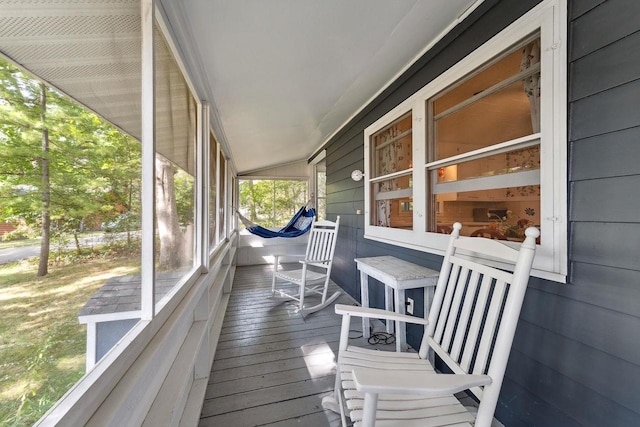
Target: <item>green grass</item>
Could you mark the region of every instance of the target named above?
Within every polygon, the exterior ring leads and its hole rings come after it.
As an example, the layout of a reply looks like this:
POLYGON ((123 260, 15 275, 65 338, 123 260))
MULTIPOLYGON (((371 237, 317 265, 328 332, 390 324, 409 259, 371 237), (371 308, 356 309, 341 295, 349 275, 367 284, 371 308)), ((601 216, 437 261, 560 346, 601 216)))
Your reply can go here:
POLYGON ((90 297, 110 278, 139 272, 139 258, 130 256, 125 258, 81 259, 67 265, 52 268, 46 277, 36 277, 37 261, 26 261, 0 266, 0 426, 15 426, 32 425, 75 383, 83 376, 85 367, 85 341, 86 327, 78 322, 77 313, 90 297))

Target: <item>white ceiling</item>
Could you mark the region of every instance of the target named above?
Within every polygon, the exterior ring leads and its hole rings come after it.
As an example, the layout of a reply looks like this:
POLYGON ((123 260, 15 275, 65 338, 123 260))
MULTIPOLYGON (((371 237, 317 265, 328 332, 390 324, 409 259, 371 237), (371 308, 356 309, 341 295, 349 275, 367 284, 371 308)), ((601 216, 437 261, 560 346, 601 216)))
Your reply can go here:
MULTIPOLYGON (((306 159, 427 48, 483 0, 158 0, 173 32, 199 95, 211 105, 215 131, 238 173, 246 172, 306 159)), ((136 137, 140 137, 140 0, 0 0, 0 52, 136 137)))
POLYGON ((476 0, 201 0, 181 0, 180 7, 194 46, 195 61, 206 81, 205 85, 215 105, 229 150, 237 169, 240 173, 307 158, 369 100, 387 84, 446 29, 452 25, 476 0))

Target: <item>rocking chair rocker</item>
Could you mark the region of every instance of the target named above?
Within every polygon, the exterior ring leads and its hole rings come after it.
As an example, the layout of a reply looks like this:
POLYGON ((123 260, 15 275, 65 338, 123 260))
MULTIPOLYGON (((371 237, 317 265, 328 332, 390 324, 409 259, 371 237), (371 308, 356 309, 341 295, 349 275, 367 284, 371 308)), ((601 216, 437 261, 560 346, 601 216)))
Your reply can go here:
POLYGON ((455 223, 443 263, 428 320, 381 310, 336 304, 335 311, 343 316, 334 394, 323 398, 323 407, 342 414, 342 424, 346 427, 346 413, 356 426, 464 426, 487 427, 491 425, 529 277, 539 231, 534 228, 526 229, 526 238, 519 251, 495 240, 483 238, 459 238, 461 223, 455 223), (377 318, 425 325, 425 330, 418 353, 401 353, 358 348, 348 343, 351 316, 377 318), (473 394, 480 402, 476 412, 467 410, 453 395, 465 390, 473 394), (427 356, 432 349, 453 373, 449 374, 436 374, 427 356), (479 261, 488 257, 515 266, 512 273, 488 266, 479 261))
POLYGON ((290 270, 281 269, 280 262, 280 255, 275 255, 271 298, 279 298, 298 302, 297 312, 304 317, 309 314, 323 309, 337 299, 341 292, 337 291, 327 298, 331 270, 340 219, 339 215, 335 222, 327 221, 316 221, 312 225, 306 250, 303 260, 300 260, 301 268, 290 270), (304 302, 307 295, 321 295, 321 300, 318 304, 310 306, 304 302))

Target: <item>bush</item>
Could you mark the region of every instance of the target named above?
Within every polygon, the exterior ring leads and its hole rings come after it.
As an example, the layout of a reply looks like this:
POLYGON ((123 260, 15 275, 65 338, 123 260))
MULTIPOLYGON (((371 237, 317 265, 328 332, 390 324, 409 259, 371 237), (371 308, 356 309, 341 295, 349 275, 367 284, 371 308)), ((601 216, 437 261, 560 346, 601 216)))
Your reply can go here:
POLYGON ((28 239, 36 238, 40 234, 30 227, 23 223, 19 223, 17 228, 11 232, 7 233, 2 236, 2 241, 10 241, 28 239))
POLYGON ((127 212, 106 223, 102 224, 102 230, 106 232, 111 233, 129 231, 138 230, 141 228, 140 219, 139 215, 133 212, 127 212))

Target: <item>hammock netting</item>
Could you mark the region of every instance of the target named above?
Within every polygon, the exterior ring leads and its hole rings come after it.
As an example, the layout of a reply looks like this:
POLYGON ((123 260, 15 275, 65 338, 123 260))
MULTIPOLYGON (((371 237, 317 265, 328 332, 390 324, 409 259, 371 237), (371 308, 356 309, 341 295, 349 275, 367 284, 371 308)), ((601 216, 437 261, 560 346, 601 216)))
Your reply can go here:
POLYGON ((276 231, 265 228, 254 223, 242 215, 240 212, 236 211, 240 219, 243 223, 248 231, 255 235, 265 238, 274 238, 278 237, 291 238, 300 236, 309 231, 313 223, 316 214, 314 209, 305 205, 295 214, 286 226, 281 229, 276 231))

